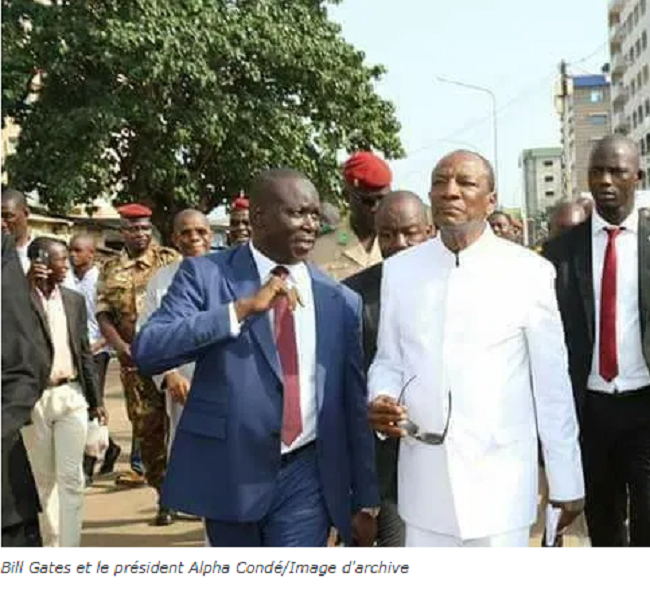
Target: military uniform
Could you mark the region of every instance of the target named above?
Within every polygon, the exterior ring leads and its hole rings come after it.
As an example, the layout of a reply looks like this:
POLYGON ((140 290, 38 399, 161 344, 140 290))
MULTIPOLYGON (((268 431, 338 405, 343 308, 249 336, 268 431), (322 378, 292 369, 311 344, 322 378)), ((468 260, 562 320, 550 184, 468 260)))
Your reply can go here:
MULTIPOLYGON (((98 280, 96 314, 108 313, 113 324, 125 342, 130 343, 134 337, 137 318, 143 309, 147 286, 150 279, 157 270, 176 260, 180 260, 180 255, 172 249, 153 244, 138 258, 131 258, 125 250, 117 258, 106 261, 98 280)), ((167 419, 163 397, 158 391, 152 380, 141 376, 133 366, 121 366, 121 380, 125 394, 128 418, 132 423, 135 437, 140 440, 142 459, 145 467, 147 480, 150 485, 160 491, 166 468, 166 457, 167 419)))
POLYGON ((319 237, 316 242, 309 259, 322 270, 336 280, 341 281, 361 271, 382 261, 382 258, 377 239, 375 238, 370 253, 368 253, 352 230, 348 220, 336 230, 319 237))

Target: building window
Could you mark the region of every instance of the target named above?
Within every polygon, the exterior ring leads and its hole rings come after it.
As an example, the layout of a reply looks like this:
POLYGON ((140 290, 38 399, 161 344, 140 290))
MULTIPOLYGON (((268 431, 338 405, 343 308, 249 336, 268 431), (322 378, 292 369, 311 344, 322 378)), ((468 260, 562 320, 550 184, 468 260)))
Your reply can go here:
POLYGON ((636 58, 639 58, 641 53, 641 39, 637 39, 636 43, 635 44, 635 50, 636 58))
POLYGON ((544 177, 544 181, 547 182, 553 182, 554 180, 554 176, 550 175, 548 175, 544 177))
POLYGON ((635 110, 632 115, 632 128, 635 129, 636 129, 637 125, 637 114, 636 110, 635 110))
POLYGON ((634 25, 635 27, 638 23, 639 19, 639 6, 637 5, 634 10, 633 15, 634 21, 634 25))
POLYGON ((640 70, 637 76, 637 88, 640 92, 641 89, 643 84, 642 73, 640 70))
POLYGON ((648 117, 650 116, 650 99, 646 99, 645 104, 645 116, 648 117))
POLYGON ((645 51, 647 47, 647 32, 645 29, 642 34, 641 40, 642 42, 642 49, 645 51))
POLYGON ((646 11, 646 0, 641 0, 640 3, 640 9, 641 15, 645 15, 646 11))
POLYGON ((634 96, 636 92, 636 80, 632 78, 630 86, 631 96, 634 96))
POLYGON ((592 114, 587 116, 588 122, 592 125, 606 125, 608 121, 608 114, 592 114))
POLYGON ((543 163, 544 166, 547 167, 552 167, 553 165, 553 161, 551 160, 545 160, 543 163))
POLYGON ((640 142, 639 143, 639 147, 641 154, 641 155, 645 155, 646 151, 645 138, 641 138, 640 142))
POLYGON ((643 83, 646 84, 648 83, 650 75, 649 68, 647 64, 643 66, 643 83))
POLYGON ((640 105, 637 110, 638 116, 639 125, 642 124, 643 119, 644 119, 643 111, 643 107, 644 106, 640 105))
POLYGON ((547 198, 551 198, 555 196, 555 191, 551 190, 547 190, 549 191, 545 191, 545 195, 547 198))
POLYGON ((598 103, 603 101, 604 99, 604 94, 602 90, 592 90, 590 94, 590 102, 593 103, 598 103))

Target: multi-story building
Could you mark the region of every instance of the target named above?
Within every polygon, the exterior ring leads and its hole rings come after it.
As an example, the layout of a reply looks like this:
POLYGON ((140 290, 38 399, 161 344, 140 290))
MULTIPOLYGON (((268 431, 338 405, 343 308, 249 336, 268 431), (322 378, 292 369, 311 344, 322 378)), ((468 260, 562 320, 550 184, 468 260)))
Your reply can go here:
POLYGON ((560 67, 560 76, 556 86, 555 101, 561 124, 563 197, 570 199, 577 198, 581 192, 588 191, 588 180, 587 173, 589 156, 594 143, 611 132, 612 127, 610 112, 610 85, 605 75, 584 75, 572 76, 567 74, 564 62, 560 67))
POLYGON ((646 172, 642 188, 650 188, 650 109, 650 52, 648 36, 650 35, 650 11, 645 0, 610 0, 608 11, 609 39, 611 58, 611 101, 613 127, 616 132, 628 135, 638 143, 641 154, 642 169, 646 172))
POLYGON ((546 212, 563 199, 562 157, 563 151, 561 147, 548 147, 522 150, 518 166, 522 169, 525 206, 526 228, 529 243, 536 243, 540 227, 540 220, 546 212))
POLYGON ((519 165, 523 173, 523 182, 525 197, 527 217, 534 217, 554 206, 563 199, 562 178, 562 147, 547 147, 522 150, 519 165))

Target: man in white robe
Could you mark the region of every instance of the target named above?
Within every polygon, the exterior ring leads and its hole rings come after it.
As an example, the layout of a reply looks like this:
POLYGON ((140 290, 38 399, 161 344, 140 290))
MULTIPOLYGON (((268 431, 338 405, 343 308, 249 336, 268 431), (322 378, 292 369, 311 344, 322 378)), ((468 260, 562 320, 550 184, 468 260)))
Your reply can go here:
POLYGON ((559 532, 583 510, 584 487, 577 425, 562 326, 554 291, 554 269, 546 260, 520 246, 495 236, 486 221, 496 202, 493 170, 488 161, 476 153, 461 151, 446 155, 434 169, 430 196, 434 220, 441 237, 397 254, 384 264, 377 354, 369 372, 369 420, 380 435, 402 436, 398 469, 399 511, 406 524, 406 546, 526 546, 536 515, 538 475, 537 440, 539 434, 547 470, 552 505, 561 510, 559 532))

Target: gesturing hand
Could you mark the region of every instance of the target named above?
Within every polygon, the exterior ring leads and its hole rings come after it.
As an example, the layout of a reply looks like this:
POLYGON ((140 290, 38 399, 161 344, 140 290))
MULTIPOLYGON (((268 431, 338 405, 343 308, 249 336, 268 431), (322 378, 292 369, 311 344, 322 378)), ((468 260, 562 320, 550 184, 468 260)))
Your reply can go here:
POLYGON ((237 302, 235 307, 238 320, 242 321, 252 314, 256 314, 265 312, 269 310, 275 305, 279 298, 284 297, 288 298, 290 310, 294 311, 298 305, 304 306, 298 291, 281 278, 276 276, 271 276, 267 282, 262 286, 252 298, 248 299, 243 299, 237 302))

